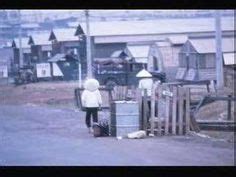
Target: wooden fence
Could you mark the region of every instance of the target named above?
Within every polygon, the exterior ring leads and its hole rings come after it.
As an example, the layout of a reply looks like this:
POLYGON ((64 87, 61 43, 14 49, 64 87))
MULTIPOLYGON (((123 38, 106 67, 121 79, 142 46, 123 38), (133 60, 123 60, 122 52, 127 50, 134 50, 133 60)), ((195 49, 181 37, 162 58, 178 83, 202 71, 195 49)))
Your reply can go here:
POLYGON ((162 135, 181 135, 188 134, 190 130, 191 123, 190 116, 190 92, 189 88, 182 87, 165 84, 159 85, 157 87, 156 83, 153 88, 151 98, 150 97, 151 106, 150 113, 148 113, 148 98, 145 90, 142 100, 143 103, 141 108, 142 112, 141 114, 143 125, 142 129, 147 131, 153 134, 162 135))

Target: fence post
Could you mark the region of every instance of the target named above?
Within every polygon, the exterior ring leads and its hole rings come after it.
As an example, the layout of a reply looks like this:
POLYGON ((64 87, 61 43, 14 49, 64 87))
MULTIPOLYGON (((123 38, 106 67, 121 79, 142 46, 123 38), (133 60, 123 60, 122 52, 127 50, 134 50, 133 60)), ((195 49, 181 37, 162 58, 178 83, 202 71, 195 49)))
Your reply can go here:
POLYGON ((154 126, 155 112, 155 94, 156 84, 154 83, 152 88, 151 97, 151 117, 150 121, 151 125, 151 134, 154 134, 154 126))
POLYGON ((186 110, 185 109, 186 113, 185 111, 186 118, 186 125, 185 123, 186 130, 186 134, 188 134, 190 130, 190 88, 186 88, 186 108, 185 106, 186 110))
POLYGON ((142 118, 143 114, 143 106, 142 101, 143 103, 141 92, 139 89, 136 89, 136 99, 138 100, 139 104, 139 116, 140 130, 144 129, 143 128, 142 118))
MULTIPOLYGON (((228 100, 227 108, 228 106, 227 113, 227 120, 231 120, 231 100, 228 100)), ((228 95, 229 98, 233 97, 231 96, 233 95, 228 95)))
POLYGON ((174 86, 173 89, 173 101, 172 105, 173 103, 172 108, 172 134, 175 135, 176 135, 176 127, 177 113, 177 87, 174 86))
POLYGON ((147 101, 147 89, 144 89, 143 104, 143 128, 145 132, 147 129, 147 112, 148 108, 147 101))
POLYGON ((162 94, 162 85, 159 85, 158 90, 158 114, 157 119, 158 123, 157 121, 158 125, 157 130, 157 134, 161 136, 162 130, 162 122, 160 113, 160 109, 162 94))
POLYGON ((178 118, 178 128, 179 126, 178 131, 178 132, 181 136, 183 133, 183 88, 179 87, 178 88, 178 99, 179 97, 178 101, 179 105, 178 103, 178 115, 179 113, 178 118))
MULTIPOLYGON (((166 107, 165 114, 165 135, 168 135, 169 131, 169 125, 170 111, 170 98, 167 94, 165 97, 167 98, 165 98, 166 102, 166 106, 165 109, 166 107)), ((170 91, 169 87, 167 86, 165 87, 167 91, 170 91)))

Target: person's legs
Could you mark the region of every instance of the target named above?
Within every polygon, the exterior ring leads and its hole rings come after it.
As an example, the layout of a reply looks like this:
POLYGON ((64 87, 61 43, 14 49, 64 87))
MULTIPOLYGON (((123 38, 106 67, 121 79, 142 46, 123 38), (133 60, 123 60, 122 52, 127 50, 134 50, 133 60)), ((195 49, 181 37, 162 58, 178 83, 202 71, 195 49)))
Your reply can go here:
POLYGON ((93 122, 96 122, 97 124, 98 120, 98 108, 93 108, 92 110, 93 122))
POLYGON ((91 127, 91 123, 90 119, 92 111, 91 112, 91 108, 86 108, 86 125, 89 129, 91 127))

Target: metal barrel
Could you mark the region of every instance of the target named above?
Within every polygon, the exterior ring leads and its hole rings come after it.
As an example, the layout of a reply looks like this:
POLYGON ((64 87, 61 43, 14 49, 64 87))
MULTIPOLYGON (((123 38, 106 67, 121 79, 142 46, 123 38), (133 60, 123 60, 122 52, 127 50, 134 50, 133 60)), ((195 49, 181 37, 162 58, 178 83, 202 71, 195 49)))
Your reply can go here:
POLYGON ((138 102, 130 101, 116 101, 111 104, 111 115, 110 128, 110 132, 111 136, 125 136, 129 133, 140 130, 139 129, 139 107, 138 102))

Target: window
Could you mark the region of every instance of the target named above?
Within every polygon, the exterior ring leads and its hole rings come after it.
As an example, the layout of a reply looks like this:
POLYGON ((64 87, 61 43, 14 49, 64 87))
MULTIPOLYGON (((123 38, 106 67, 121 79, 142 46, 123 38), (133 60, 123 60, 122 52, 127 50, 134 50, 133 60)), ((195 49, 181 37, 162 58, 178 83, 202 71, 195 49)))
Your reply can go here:
POLYGON ((154 71, 158 70, 158 60, 154 55, 153 57, 153 69, 154 71))

